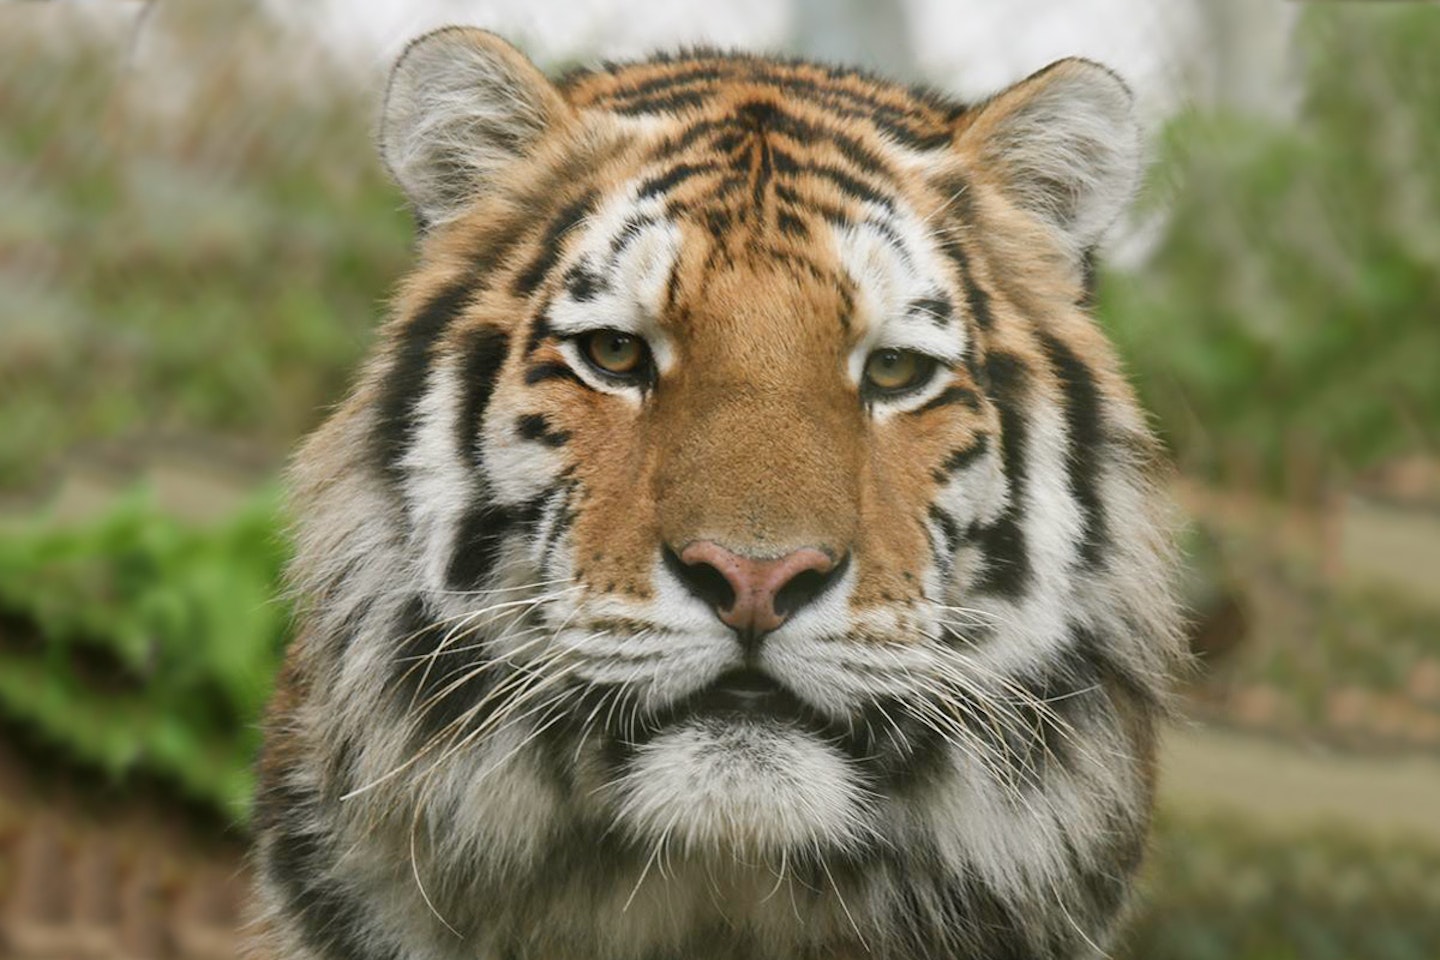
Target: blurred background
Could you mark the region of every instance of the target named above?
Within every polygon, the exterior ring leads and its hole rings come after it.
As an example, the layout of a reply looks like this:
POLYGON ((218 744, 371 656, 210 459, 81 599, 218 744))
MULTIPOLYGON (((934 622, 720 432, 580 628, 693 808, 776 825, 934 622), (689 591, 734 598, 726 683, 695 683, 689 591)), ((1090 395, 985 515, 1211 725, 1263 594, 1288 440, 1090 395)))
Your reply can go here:
POLYGON ((1178 465, 1197 671, 1183 683, 1184 718, 1167 738, 1159 824, 1134 920, 1116 956, 1157 960, 1433 960, 1440 957, 1440 162, 1440 4, 1228 0, 407 0, 0 2, 0 960, 233 958, 257 723, 286 634, 288 612, 276 584, 287 550, 276 480, 288 451, 342 394, 411 255, 411 223, 371 152, 370 134, 385 63, 409 36, 445 21, 497 28, 551 68, 697 41, 856 61, 974 99, 1062 55, 1081 53, 1117 66, 1135 85, 1149 133, 1150 176, 1136 215, 1118 230, 1101 283, 1097 317, 1115 340, 1178 465))

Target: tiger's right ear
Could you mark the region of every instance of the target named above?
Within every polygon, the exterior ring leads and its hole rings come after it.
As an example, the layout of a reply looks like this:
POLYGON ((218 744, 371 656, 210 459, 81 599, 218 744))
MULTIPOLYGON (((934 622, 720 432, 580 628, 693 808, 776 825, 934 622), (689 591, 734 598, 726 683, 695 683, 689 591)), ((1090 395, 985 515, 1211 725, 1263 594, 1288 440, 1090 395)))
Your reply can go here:
POLYGON ((550 127, 570 113, 570 108, 556 87, 515 47, 491 33, 476 28, 450 27, 431 32, 409 43, 390 75, 380 126, 380 152, 392 176, 406 194, 422 227, 451 220, 473 199, 483 193, 498 170, 524 156, 550 127))

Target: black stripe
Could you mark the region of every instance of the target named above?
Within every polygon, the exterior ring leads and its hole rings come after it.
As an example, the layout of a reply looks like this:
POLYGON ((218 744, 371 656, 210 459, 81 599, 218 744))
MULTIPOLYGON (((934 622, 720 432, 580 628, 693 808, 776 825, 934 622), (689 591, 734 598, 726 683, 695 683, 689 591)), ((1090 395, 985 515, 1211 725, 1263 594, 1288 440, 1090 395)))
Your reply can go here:
MULTIPOLYGON (((889 175, 889 168, 883 159, 858 140, 833 127, 819 126, 806 121, 785 110, 779 105, 766 102, 763 122, 764 129, 780 134, 805 147, 824 145, 832 146, 848 161, 868 174, 889 175)), ((737 109, 737 120, 750 126, 755 126, 756 104, 751 103, 737 109)))
POLYGON ((803 220, 788 211, 780 210, 777 215, 777 226, 782 233, 795 238, 803 240, 809 237, 809 230, 803 220))
POLYGON ((783 202, 802 209, 806 209, 806 202, 792 185, 780 181, 775 187, 775 195, 777 199, 783 202))
POLYGON ((1028 482, 1028 425, 1024 412, 1028 396, 1028 372, 1022 362, 1012 355, 996 351, 987 356, 986 365, 992 389, 992 399, 1000 412, 1002 464, 1008 481, 1009 501, 1000 519, 992 525, 977 527, 976 536, 987 561, 975 589, 1012 598, 1018 597, 1025 590, 1032 573, 1023 523, 1028 482))
POLYGON ((1084 252, 1082 259, 1082 295, 1077 304, 1080 308, 1087 311, 1091 310, 1096 306, 1099 281, 1097 255, 1093 248, 1084 252))
POLYGON ((517 296, 530 296, 541 285, 560 258, 561 246, 566 234, 593 211, 599 199, 598 191, 590 190, 578 198, 565 205, 549 223, 539 241, 539 251, 523 271, 516 276, 512 284, 512 292, 517 296))
POLYGON ((664 173, 652 177, 641 184, 637 191, 639 199, 646 199, 667 192, 695 176, 714 172, 713 166, 687 163, 680 163, 664 173))
MULTIPOLYGON (((471 257, 467 274, 443 288, 423 304, 406 322, 390 352, 392 359, 376 402, 377 420, 370 441, 375 462, 389 480, 398 482, 400 463, 413 439, 416 411, 427 380, 434 347, 448 328, 465 310, 475 295, 485 287, 492 271, 501 267, 524 235, 524 221, 502 224, 471 257)), ((547 183, 539 183, 536 190, 547 189, 547 183)))
POLYGON ((928 512, 931 519, 939 528, 947 551, 952 556, 958 550, 962 540, 961 532, 955 520, 945 511, 935 504, 931 504, 928 512))
POLYGON ((1048 332, 1042 332, 1040 338, 1043 349, 1062 385, 1065 399, 1064 416, 1067 434, 1066 466, 1069 490, 1080 507, 1084 520, 1080 551, 1082 564, 1092 568, 1103 562, 1103 551, 1108 541, 1106 513, 1099 491, 1101 463, 1106 447, 1103 405, 1094 377, 1088 366, 1063 342, 1048 332))
POLYGON ((941 294, 929 297, 917 298, 906 305, 906 314, 917 314, 923 316, 942 329, 948 327, 954 318, 953 306, 949 298, 941 294))
POLYGON ((713 91, 702 89, 692 91, 662 92, 652 96, 635 99, 611 108, 614 112, 628 116, 650 113, 676 113, 686 108, 699 106, 711 98, 713 91))
POLYGON ((467 333, 467 342, 463 345, 464 359, 461 375, 461 387, 463 394, 460 414, 456 424, 457 445, 467 465, 478 465, 480 458, 481 422, 494 390, 500 372, 508 353, 509 338, 500 330, 488 327, 477 327, 467 333))
POLYGON ((788 177, 797 176, 803 165, 800 160, 786 150, 772 145, 771 152, 771 160, 776 170, 781 176, 788 177))
POLYGON ((526 371, 524 380, 527 385, 534 385, 551 380, 565 380, 587 386, 584 380, 567 365, 560 362, 542 362, 532 366, 526 371))
POLYGON ((362 900, 347 892, 343 883, 333 875, 338 861, 323 824, 327 821, 317 792, 288 783, 261 790, 257 805, 257 820, 261 834, 267 837, 264 862, 265 878, 284 895, 283 912, 293 921, 305 946, 317 957, 327 960, 398 960, 398 951, 378 944, 368 927, 371 910, 362 900))
POLYGON ((1152 682, 1148 682, 1123 663, 1111 649, 1112 645, 1101 635, 1080 625, 1071 623, 1070 627, 1071 645, 1077 655, 1093 666, 1096 676, 1111 683, 1114 689, 1151 712, 1158 712, 1161 708, 1152 682))
POLYGON ((608 290, 609 285, 605 278, 583 263, 577 263, 566 272, 565 279, 566 289, 572 299, 580 303, 590 302, 599 294, 608 290))
POLYGON ((676 156, 704 138, 733 128, 733 120, 729 117, 694 121, 688 125, 682 134, 676 137, 669 137, 659 142, 649 154, 649 160, 654 161, 667 160, 676 156))
POLYGON ((775 129, 797 141, 807 145, 825 144, 833 147, 848 161, 867 173, 885 176, 891 175, 890 167, 882 158, 860 141, 838 130, 815 126, 799 119, 788 113, 780 113, 780 120, 775 129))
POLYGON ((536 314, 532 322, 530 330, 526 340, 524 354, 526 358, 530 357, 544 342, 552 337, 553 333, 549 315, 551 305, 547 302, 536 314))
POLYGON ((832 728, 816 727, 815 732, 840 749, 854 766, 861 770, 867 783, 878 792, 887 796, 904 795, 933 784, 951 768, 950 746, 942 727, 922 719, 926 711, 916 709, 902 697, 880 696, 866 703, 857 715, 832 728))
POLYGON ((509 536, 519 528, 532 524, 539 518, 545 499, 552 491, 547 491, 540 496, 523 504, 512 506, 498 505, 481 498, 471 505, 460 522, 450 563, 447 569, 447 584, 455 590, 470 590, 482 588, 494 568, 501 548, 509 536))
POLYGON ((922 413, 946 406, 957 404, 962 404, 974 411, 979 412, 981 408, 981 400, 974 390, 960 385, 952 385, 917 409, 913 413, 922 413))
POLYGON ((881 131, 905 146, 924 151, 943 149, 953 142, 954 130, 942 129, 929 133, 921 132, 887 116, 878 115, 872 120, 881 131))
POLYGON ((783 195, 781 191, 795 192, 782 184, 777 184, 776 194, 778 198, 820 217, 835 227, 842 229, 852 226, 856 223, 849 214, 841 209, 822 200, 814 201, 801 200, 796 194, 793 199, 783 195))
POLYGON ((892 955, 910 958, 984 958, 988 960, 1050 960, 1077 955, 1076 951, 1060 945, 1042 946, 1035 944, 1037 919, 1028 916, 1023 920, 1015 911, 1012 899, 995 891, 972 869, 955 876, 941 871, 934 879, 910 877, 896 889, 895 928, 893 937, 898 944, 892 955))
POLYGON ((853 71, 838 71, 818 65, 798 63, 791 66, 819 71, 829 82, 820 82, 786 70, 785 66, 753 61, 723 61, 718 64, 706 64, 670 76, 653 78, 610 94, 601 104, 620 113, 644 112, 703 102, 724 80, 743 79, 772 86, 789 98, 801 99, 839 117, 871 122, 880 133, 905 146, 926 151, 948 146, 953 137, 953 123, 966 109, 923 90, 907 91, 927 108, 941 113, 941 123, 927 117, 917 108, 890 103, 875 94, 891 89, 890 84, 853 71), (843 85, 847 80, 879 86, 881 91, 859 90, 843 85))
POLYGON ((951 452, 938 468, 934 470, 932 475, 937 482, 942 483, 948 482, 953 475, 971 466, 989 450, 989 436, 981 433, 971 445, 951 452))
MULTIPOLYGON (((948 145, 953 137, 953 131, 946 126, 927 132, 916 128, 926 122, 914 110, 902 108, 873 96, 869 92, 836 85, 823 85, 799 76, 788 76, 767 71, 760 74, 763 78, 783 88, 791 95, 802 97, 841 117, 869 121, 884 134, 906 146, 923 150, 935 149, 948 145)), ((863 75, 851 73, 843 76, 831 76, 832 80, 854 78, 871 83, 863 75)))
POLYGON ((969 313, 981 330, 987 331, 993 328, 994 320, 989 293, 980 286, 974 277, 969 256, 958 239, 952 236, 943 244, 943 252, 955 264, 969 313))
POLYGON ((552 508, 555 515, 547 531, 545 541, 542 548, 539 566, 542 577, 551 577, 550 565, 554 552, 560 540, 572 526, 574 521, 574 513, 570 505, 571 499, 578 484, 567 468, 564 482, 551 501, 556 505, 552 508))
POLYGON ((701 62, 689 65, 646 80, 623 86, 607 94, 601 102, 623 103, 673 89, 684 85, 717 81, 733 76, 738 69, 736 65, 728 63, 701 62))
POLYGON ((803 170, 807 173, 829 181, 850 197, 875 204, 889 212, 893 212, 895 205, 893 199, 878 189, 862 182, 834 165, 812 163, 803 165, 803 170))
POLYGON ((565 445, 570 439, 569 432, 553 430, 547 418, 541 414, 525 414, 516 420, 516 430, 518 435, 526 440, 557 448, 565 445))
POLYGON ((887 220, 872 217, 865 221, 865 226, 869 227, 889 241, 894 251, 906 265, 913 265, 913 256, 895 226, 887 220))
POLYGON ((617 234, 612 238, 609 250, 612 262, 641 232, 644 228, 658 222, 656 218, 648 216, 636 217, 628 219, 617 234))
POLYGON ((478 704, 484 703, 496 680, 487 651, 478 650, 474 637, 466 635, 460 625, 436 622, 425 600, 417 595, 409 600, 394 624, 388 689, 397 710, 414 721, 412 735, 416 751, 424 749, 436 736, 459 738, 481 723, 499 706, 493 703, 471 713, 478 704))
POLYGON ((415 413, 420 398, 425 390, 433 348, 445 330, 466 308, 473 293, 475 278, 467 277, 446 287, 427 301, 398 334, 390 367, 384 378, 381 393, 376 403, 377 421, 371 439, 373 456, 380 469, 392 480, 398 480, 401 461, 413 438, 415 413))
POLYGON ((993 722, 996 713, 975 720, 976 735, 996 737, 1003 741, 996 743, 1017 785, 1043 791, 1053 768, 1071 769, 1075 761, 1075 742, 1084 740, 1095 722, 1105 720, 1106 695, 1099 685, 1095 666, 1076 645, 1072 635, 1058 657, 1028 673, 1010 678, 1017 695, 998 713, 999 723, 993 722))

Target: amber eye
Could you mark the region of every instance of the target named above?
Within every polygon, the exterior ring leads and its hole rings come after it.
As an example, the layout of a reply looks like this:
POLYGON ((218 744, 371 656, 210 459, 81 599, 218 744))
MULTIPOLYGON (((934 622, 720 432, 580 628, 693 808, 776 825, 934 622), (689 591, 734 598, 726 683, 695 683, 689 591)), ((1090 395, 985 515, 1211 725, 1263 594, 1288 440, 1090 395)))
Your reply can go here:
POLYGON ((872 353, 866 361, 864 373, 865 386, 873 392, 881 394, 894 394, 909 391, 927 381, 935 369, 936 361, 932 358, 913 351, 897 349, 883 349, 872 353))
POLYGON ((636 336, 612 329, 605 329, 586 334, 581 339, 581 346, 588 361, 603 373, 618 377, 633 378, 646 373, 649 363, 649 351, 643 340, 636 336))

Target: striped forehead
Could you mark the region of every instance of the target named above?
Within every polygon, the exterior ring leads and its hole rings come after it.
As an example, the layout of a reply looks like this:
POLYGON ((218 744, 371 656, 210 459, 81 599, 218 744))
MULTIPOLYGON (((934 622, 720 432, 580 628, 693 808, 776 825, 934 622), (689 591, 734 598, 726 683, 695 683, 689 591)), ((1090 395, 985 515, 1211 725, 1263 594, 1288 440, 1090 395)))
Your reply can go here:
MULTIPOLYGON (((656 188, 657 181, 676 178, 662 170, 635 178, 608 196, 577 228, 560 284, 548 311, 549 326, 562 336, 609 327, 649 339, 662 369, 668 368, 671 349, 663 322, 685 235, 664 193, 656 188)), ((861 346, 915 349, 952 362, 963 356, 967 341, 965 325, 957 311, 952 279, 924 222, 901 199, 886 197, 883 202, 861 202, 852 216, 819 218, 807 235, 816 259, 837 264, 851 283, 857 299, 854 334, 861 346)))
POLYGON ((867 204, 863 218, 851 223, 830 223, 836 258, 855 285, 857 293, 855 332, 861 346, 871 349, 881 347, 913 349, 952 363, 964 356, 968 332, 955 304, 953 281, 924 222, 899 200, 884 206, 867 204))
POLYGON ((563 336, 599 329, 614 329, 646 337, 662 368, 668 365, 668 341, 661 326, 666 304, 667 288, 680 253, 681 230, 668 215, 663 198, 640 195, 641 182, 636 180, 609 196, 581 226, 559 288, 549 310, 549 326, 563 336))

